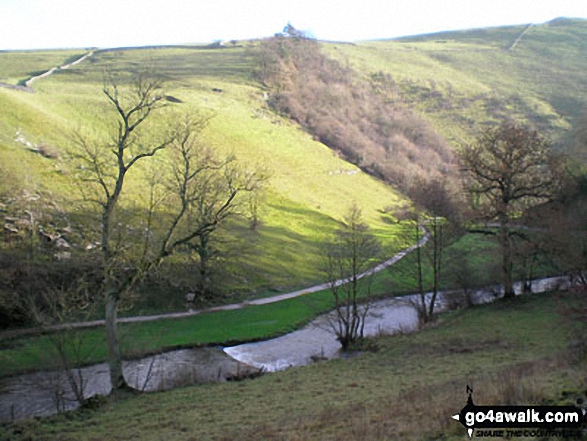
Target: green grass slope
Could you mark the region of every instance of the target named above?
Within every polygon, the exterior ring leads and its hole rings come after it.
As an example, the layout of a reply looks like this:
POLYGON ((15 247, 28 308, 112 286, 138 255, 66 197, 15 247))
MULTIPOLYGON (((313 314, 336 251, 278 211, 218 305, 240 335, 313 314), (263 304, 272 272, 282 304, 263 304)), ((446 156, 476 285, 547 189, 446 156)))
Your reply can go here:
POLYGON ((0 51, 0 83, 16 85, 22 83, 29 78, 45 72, 54 67, 68 63, 83 55, 86 52, 82 50, 46 50, 42 51, 0 51))
POLYGON ((528 26, 514 26, 442 33, 390 40, 362 42, 355 45, 325 44, 325 48, 334 56, 349 60, 352 65, 366 75, 381 72, 390 74, 393 79, 397 96, 425 116, 455 145, 460 142, 470 140, 484 124, 507 116, 532 123, 560 142, 565 138, 568 130, 587 105, 587 20, 558 19, 544 24, 528 26))
MULTIPOLYGON (((73 132, 79 130, 97 137, 104 135, 114 113, 101 90, 105 72, 128 72, 149 64, 166 80, 166 93, 182 101, 172 107, 180 113, 201 110, 214 112, 215 116, 203 136, 205 142, 221 154, 234 152, 240 161, 264 168, 270 176, 260 214, 261 225, 256 233, 245 231, 245 241, 249 243, 246 266, 250 269, 243 284, 247 290, 297 286, 322 279, 319 270, 321 245, 338 226, 348 208, 355 201, 361 206, 365 219, 383 242, 389 255, 404 245, 400 227, 392 225, 382 213, 403 201, 397 192, 342 160, 337 155, 287 120, 277 116, 267 109, 262 90, 254 78, 253 47, 237 47, 225 49, 207 49, 194 47, 103 51, 75 66, 34 83, 35 94, 0 88, 0 160, 2 173, 11 178, 3 183, 4 191, 15 192, 24 187, 47 194, 64 207, 70 206, 79 195, 78 185, 64 158, 73 132), (47 158, 30 151, 20 137, 36 145, 44 145, 61 155, 60 159, 47 158)), ((34 58, 32 53, 0 53, 0 78, 13 78, 38 68, 40 64, 60 64, 72 55, 63 51, 61 60, 56 55, 34 58), (18 66, 12 66, 10 56, 18 58, 18 66)), ((138 174, 129 189, 129 197, 140 198, 144 185, 138 174)))

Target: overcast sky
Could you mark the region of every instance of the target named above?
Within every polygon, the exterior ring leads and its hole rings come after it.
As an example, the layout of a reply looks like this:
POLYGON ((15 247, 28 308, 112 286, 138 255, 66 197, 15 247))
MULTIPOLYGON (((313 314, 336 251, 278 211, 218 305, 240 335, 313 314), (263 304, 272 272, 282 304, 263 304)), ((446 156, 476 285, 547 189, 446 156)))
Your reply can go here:
POLYGON ((313 0, 54 0, 0 0, 0 49, 64 48, 69 47, 110 47, 209 42, 217 40, 244 39, 270 36, 280 31, 289 21, 298 29, 309 31, 318 39, 352 41, 385 38, 450 30, 513 24, 540 23, 562 16, 587 18, 587 0, 313 0))

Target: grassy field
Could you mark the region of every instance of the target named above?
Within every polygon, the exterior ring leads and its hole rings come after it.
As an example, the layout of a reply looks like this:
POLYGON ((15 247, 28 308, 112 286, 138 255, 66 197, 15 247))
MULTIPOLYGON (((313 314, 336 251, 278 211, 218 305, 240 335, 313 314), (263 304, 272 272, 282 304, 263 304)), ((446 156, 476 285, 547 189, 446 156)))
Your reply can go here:
POLYGON ((442 33, 391 40, 364 42, 353 45, 325 44, 325 48, 332 55, 349 61, 356 69, 367 75, 379 72, 390 74, 403 101, 433 122, 436 128, 454 145, 471 140, 478 130, 491 121, 508 116, 532 123, 559 142, 566 140, 568 130, 585 108, 587 79, 585 75, 586 63, 585 57, 581 56, 587 48, 587 22, 583 20, 562 19, 530 27, 516 46, 510 47, 527 26, 515 26, 442 33))
POLYGON ((99 410, 79 412, 4 426, 0 429, 4 439, 116 440, 291 439, 301 440, 326 439, 374 440, 381 439, 464 439, 464 428, 450 418, 466 403, 465 385, 473 385, 476 404, 572 404, 587 393, 587 374, 584 364, 577 363, 566 351, 575 324, 564 320, 563 308, 576 301, 575 297, 550 293, 521 297, 509 302, 502 302, 444 314, 436 325, 414 334, 377 338, 371 346, 375 350, 354 357, 297 368, 238 383, 206 384, 166 392, 135 396, 109 402, 99 410))
POLYGON ((33 51, 0 51, 0 82, 14 85, 21 84, 31 77, 38 75, 47 71, 54 67, 63 65, 81 56, 87 52, 82 49, 74 50, 55 50, 33 51))
MULTIPOLYGON (((377 338, 368 352, 352 358, 313 365, 238 383, 211 384, 111 401, 95 412, 81 412, 0 427, 1 440, 198 439, 463 439, 464 429, 449 418, 466 403, 465 384, 474 384, 478 404, 570 403, 587 388, 584 365, 573 364, 565 350, 571 338, 560 307, 574 299, 547 293, 443 315, 438 324, 413 335, 377 338)), ((76 66, 34 83, 35 94, 0 88, 0 195, 17 199, 23 192, 36 193, 75 220, 83 216, 79 186, 67 160, 73 132, 80 131, 92 138, 104 139, 112 126, 112 113, 101 90, 105 71, 125 75, 147 65, 154 66, 166 81, 166 94, 182 101, 163 111, 160 129, 179 113, 205 110, 215 115, 201 139, 220 153, 235 153, 240 161, 252 167, 262 166, 269 176, 257 231, 237 223, 238 240, 248 246, 239 263, 241 276, 231 281, 226 301, 265 296, 323 281, 319 270, 323 245, 339 225, 347 209, 355 200, 388 256, 414 242, 407 225, 395 222, 394 210, 410 203, 390 187, 360 171, 291 122, 268 109, 262 88, 255 79, 255 42, 225 49, 171 48, 104 51, 76 66), (54 152, 47 158, 30 150, 24 140, 54 152)), ((390 74, 395 84, 388 98, 420 111, 457 148, 487 123, 508 115, 532 122, 558 142, 564 140, 587 99, 585 52, 587 23, 567 20, 531 27, 513 50, 507 50, 526 27, 522 26, 439 34, 392 41, 365 42, 355 45, 323 44, 329 54, 347 61, 367 76, 381 71, 390 74)), ((330 292, 326 291, 274 304, 195 316, 190 318, 120 326, 125 358, 176 347, 259 340, 290 332, 333 306, 330 292)), ((467 235, 448 247, 447 269, 465 271, 467 278, 447 277, 442 288, 494 283, 497 246, 485 237, 467 235)), ((49 336, 0 341, 0 377, 56 366, 49 336)), ((0 81, 15 84, 84 53, 80 51, 0 52, 0 81)), ((413 292, 417 288, 413 254, 375 278, 372 291, 379 296, 413 292)), ((79 362, 85 364, 106 360, 103 328, 82 331, 85 348, 79 362)), ((144 169, 133 175, 124 200, 141 207, 144 200, 144 169)), ((184 308, 185 292, 169 290, 159 310, 184 308)), ((154 313, 142 304, 122 314, 154 313)), ((425 266, 425 289, 430 289, 431 271, 425 266)), ((536 274, 546 274, 552 269, 542 262, 536 274)))

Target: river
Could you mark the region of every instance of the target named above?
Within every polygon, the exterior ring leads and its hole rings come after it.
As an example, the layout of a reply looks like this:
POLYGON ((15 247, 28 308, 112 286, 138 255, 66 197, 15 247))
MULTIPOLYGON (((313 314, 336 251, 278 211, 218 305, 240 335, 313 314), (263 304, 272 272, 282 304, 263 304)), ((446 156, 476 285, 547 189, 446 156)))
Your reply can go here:
MULTIPOLYGON (((226 381, 237 376, 258 371, 272 372, 340 356, 340 345, 336 339, 330 322, 331 314, 325 314, 317 318, 301 329, 274 339, 224 348, 201 348, 177 350, 124 363, 125 378, 132 387, 149 392, 169 389, 186 385, 212 381, 226 381)), ((77 408, 78 404, 63 373, 44 371, 0 379, 0 422, 7 422, 34 416, 45 416, 77 408)), ((402 297, 380 300, 372 304, 368 312, 364 334, 370 336, 414 331, 418 325, 418 315, 412 303, 419 302, 420 296, 412 295, 402 297)), ((96 394, 107 395, 111 389, 107 363, 81 368, 79 372, 85 381, 84 396, 89 397, 96 394)), ((569 284, 567 277, 554 277, 532 281, 532 292, 536 293, 568 288, 569 284)), ((470 303, 475 304, 490 302, 502 295, 498 285, 469 291, 468 298, 470 303)), ((439 292, 435 308, 440 312, 454 307, 464 299, 460 291, 439 292)), ((517 282, 514 287, 519 295, 522 290, 522 282, 517 282)), ((426 300, 430 301, 431 293, 426 293, 426 300)))

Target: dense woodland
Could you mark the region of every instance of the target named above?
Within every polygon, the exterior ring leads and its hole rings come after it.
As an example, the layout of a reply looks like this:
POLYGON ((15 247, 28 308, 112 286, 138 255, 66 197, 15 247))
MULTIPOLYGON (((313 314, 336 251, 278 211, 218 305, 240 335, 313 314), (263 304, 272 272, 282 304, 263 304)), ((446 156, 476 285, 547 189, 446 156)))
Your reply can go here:
POLYGON ((323 54, 317 41, 308 38, 289 26, 285 35, 278 35, 261 43, 258 77, 271 91, 270 104, 272 108, 296 121, 318 140, 341 154, 346 159, 408 194, 422 183, 432 180, 455 180, 457 172, 454 154, 447 142, 438 134, 430 124, 395 98, 398 90, 390 76, 383 73, 371 76, 371 81, 363 80, 353 69, 323 54))

